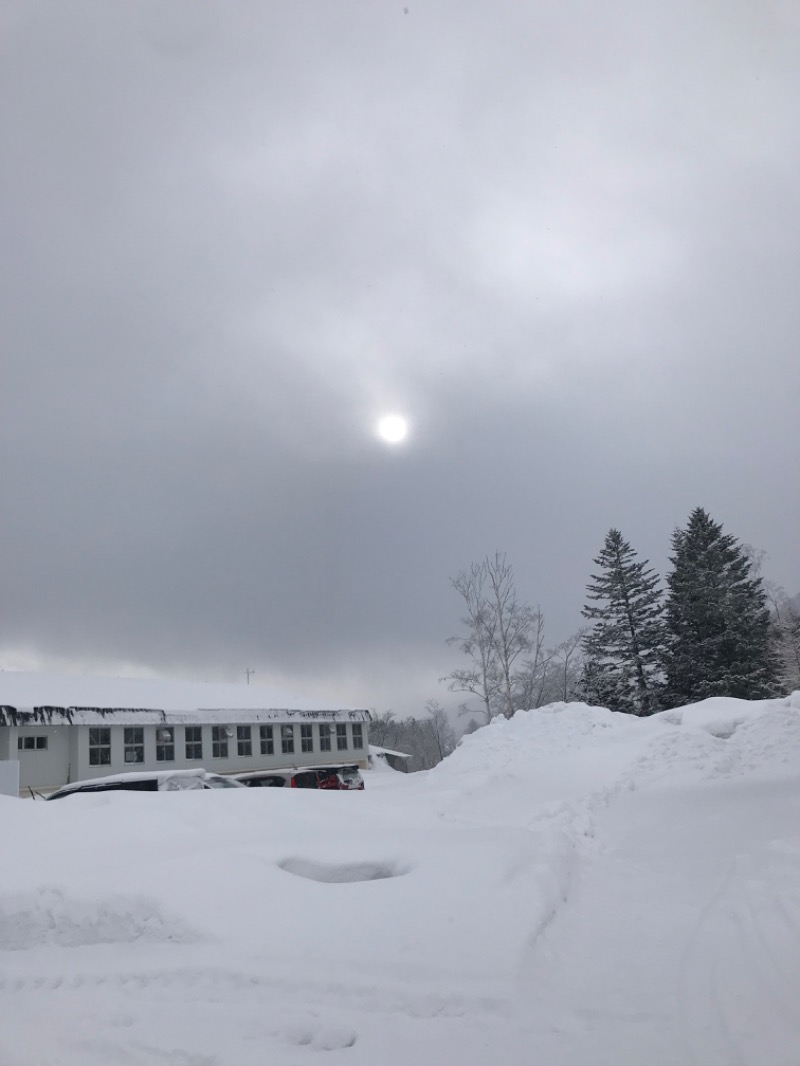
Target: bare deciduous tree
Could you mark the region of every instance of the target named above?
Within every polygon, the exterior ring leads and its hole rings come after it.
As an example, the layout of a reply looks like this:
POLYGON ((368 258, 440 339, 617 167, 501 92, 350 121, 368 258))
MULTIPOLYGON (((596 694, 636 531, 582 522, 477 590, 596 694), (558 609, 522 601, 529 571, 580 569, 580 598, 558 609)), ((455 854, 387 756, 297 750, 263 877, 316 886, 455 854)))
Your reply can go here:
POLYGON ((535 709, 560 700, 566 702, 580 697, 580 681, 582 670, 582 651, 581 642, 586 630, 582 629, 551 648, 545 650, 542 643, 542 625, 535 630, 536 644, 534 648, 534 655, 526 661, 520 680, 519 709, 535 709))
POLYGON ((539 643, 543 622, 541 613, 519 602, 515 588, 513 570, 504 553, 497 552, 457 575, 452 584, 464 601, 467 609, 462 621, 467 629, 465 635, 452 638, 447 642, 457 644, 473 663, 469 668, 455 671, 445 678, 451 691, 466 692, 478 696, 482 702, 481 715, 487 722, 500 712, 509 718, 520 705, 521 686, 527 671, 521 668, 524 655, 539 643))
POLYGON ((778 685, 781 693, 800 689, 800 613, 781 589, 777 595, 770 594, 771 618, 771 638, 776 660, 778 685))
POLYGON ((454 588, 464 601, 466 612, 461 621, 466 628, 465 636, 448 638, 448 644, 457 644, 462 652, 471 660, 472 665, 465 669, 456 670, 442 680, 448 680, 450 691, 467 693, 479 697, 482 705, 480 713, 485 722, 489 722, 496 712, 496 697, 498 686, 495 652, 496 623, 487 598, 486 587, 486 569, 484 563, 473 563, 468 570, 460 572, 451 582, 454 588))
POLYGON ((777 690, 781 693, 800 689, 800 596, 790 599, 783 587, 763 577, 762 570, 768 553, 749 544, 743 544, 743 550, 750 562, 752 575, 761 578, 770 614, 770 634, 771 644, 776 663, 776 678, 777 690))
POLYGON ((584 627, 557 645, 553 652, 553 658, 557 665, 556 675, 558 684, 558 699, 568 702, 578 696, 581 673, 582 643, 587 628, 584 627))
POLYGON ((426 712, 429 718, 430 733, 438 755, 438 761, 442 760, 454 751, 456 744, 455 732, 447 714, 437 700, 431 699, 426 702, 426 712))
POLYGON ((528 657, 522 665, 518 680, 517 704, 519 709, 530 709, 538 707, 548 701, 546 695, 550 678, 550 664, 553 652, 544 648, 544 617, 539 607, 531 613, 531 640, 528 657))
POLYGON ((433 768, 455 749, 456 743, 455 733, 447 713, 436 700, 429 700, 426 704, 426 718, 397 719, 391 711, 378 714, 373 712, 370 725, 370 741, 374 745, 395 750, 411 757, 406 767, 411 771, 433 768))

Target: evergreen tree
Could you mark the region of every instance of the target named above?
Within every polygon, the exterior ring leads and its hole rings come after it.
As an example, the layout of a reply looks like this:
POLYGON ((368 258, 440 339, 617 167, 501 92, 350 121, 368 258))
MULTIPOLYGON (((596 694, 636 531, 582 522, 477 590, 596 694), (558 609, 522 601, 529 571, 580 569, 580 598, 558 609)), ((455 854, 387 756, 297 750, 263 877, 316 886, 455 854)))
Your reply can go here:
POLYGON ((770 617, 761 579, 753 574, 746 550, 699 506, 692 512, 686 529, 673 533, 673 569, 667 580, 669 590, 666 611, 668 642, 666 665, 669 704, 675 706, 719 695, 750 699, 770 696, 776 672, 770 637, 770 617))
POLYGON ((600 569, 587 587, 587 599, 597 601, 598 606, 585 605, 582 614, 593 624, 583 639, 585 662, 581 689, 584 698, 612 709, 640 715, 648 715, 659 709, 659 696, 664 635, 659 577, 642 562, 636 562, 636 554, 617 529, 610 529, 601 552, 594 562, 600 569))

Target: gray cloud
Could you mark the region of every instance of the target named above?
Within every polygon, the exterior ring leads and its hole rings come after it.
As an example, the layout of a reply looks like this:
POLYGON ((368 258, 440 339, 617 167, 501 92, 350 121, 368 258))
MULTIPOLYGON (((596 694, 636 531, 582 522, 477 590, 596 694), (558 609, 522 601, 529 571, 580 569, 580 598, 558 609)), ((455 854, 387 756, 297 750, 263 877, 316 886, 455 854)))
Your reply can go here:
POLYGON ((523 596, 543 607, 553 640, 575 628, 592 559, 612 523, 663 570, 671 531, 700 503, 739 537, 769 551, 768 576, 800 588, 796 530, 800 525, 797 332, 800 25, 792 5, 676 4, 662 10, 621 4, 271 4, 152 0, 111 5, 88 1, 4 6, 2 128, 5 153, 0 295, 4 323, 2 413, 4 533, 0 650, 8 663, 24 648, 38 656, 219 676, 252 664, 311 685, 351 686, 359 699, 399 707, 436 692, 459 611, 447 577, 495 547, 510 553, 523 596), (373 438, 375 417, 397 408, 412 419, 410 443, 390 452, 373 438))

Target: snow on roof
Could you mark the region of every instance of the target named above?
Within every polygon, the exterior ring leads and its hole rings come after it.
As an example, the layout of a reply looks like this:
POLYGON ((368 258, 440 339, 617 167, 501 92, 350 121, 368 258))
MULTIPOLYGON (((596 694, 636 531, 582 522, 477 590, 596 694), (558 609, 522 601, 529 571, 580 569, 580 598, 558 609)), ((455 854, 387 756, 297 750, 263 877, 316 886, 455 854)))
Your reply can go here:
POLYGON ((272 690, 265 686, 224 683, 185 682, 159 679, 97 677, 81 675, 60 675, 0 670, 0 725, 24 725, 104 724, 191 723, 222 723, 238 724, 298 719, 342 721, 367 721, 370 715, 366 710, 337 706, 338 700, 324 701, 272 690))
POLYGON ((304 694, 260 684, 198 682, 151 678, 111 677, 73 674, 61 674, 0 670, 0 703, 20 707, 48 706, 67 707, 156 708, 166 711, 184 711, 189 708, 292 708, 300 710, 313 710, 342 707, 353 709, 351 705, 337 697, 329 696, 313 698, 304 694))
POLYGON ((369 747, 369 754, 379 756, 388 754, 389 755, 405 759, 410 759, 411 755, 391 749, 370 744, 369 747))
POLYGON ((126 725, 163 724, 168 726, 186 724, 210 724, 231 725, 266 722, 318 721, 345 722, 349 721, 360 722, 369 720, 369 712, 365 710, 309 710, 264 708, 198 709, 177 712, 158 709, 106 707, 60 707, 48 706, 20 708, 0 704, 0 725, 13 726, 108 725, 126 725))

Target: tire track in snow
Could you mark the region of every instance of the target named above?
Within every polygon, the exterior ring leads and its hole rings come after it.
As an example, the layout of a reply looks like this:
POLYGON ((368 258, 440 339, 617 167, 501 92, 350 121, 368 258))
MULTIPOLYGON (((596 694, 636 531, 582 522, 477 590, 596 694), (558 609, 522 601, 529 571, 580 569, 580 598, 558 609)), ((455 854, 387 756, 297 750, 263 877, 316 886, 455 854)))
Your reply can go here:
POLYGON ((105 988, 121 990, 130 995, 168 992, 200 994, 229 993, 241 994, 251 991, 260 995, 267 989, 285 999, 296 995, 306 999, 311 992, 317 999, 330 998, 376 1012, 401 1012, 416 1018, 457 1017, 474 1014, 501 1015, 508 1011, 505 1000, 421 991, 411 993, 399 988, 378 988, 356 984, 295 981, 257 973, 198 966, 194 968, 147 970, 110 973, 90 972, 0 976, 0 993, 40 996, 46 994, 105 988))
MULTIPOLYGON (((777 893, 774 885, 798 883, 781 877, 767 880, 748 871, 741 860, 735 860, 715 895, 708 902, 687 945, 683 960, 680 998, 682 1029, 688 1060, 695 1066, 752 1066, 753 1062, 773 1066, 797 1066, 800 1061, 800 964, 800 898, 777 893)), ((787 875, 796 880, 796 869, 787 875)))

